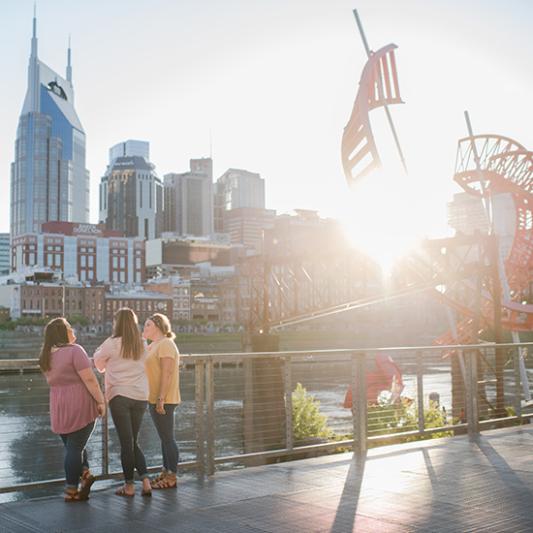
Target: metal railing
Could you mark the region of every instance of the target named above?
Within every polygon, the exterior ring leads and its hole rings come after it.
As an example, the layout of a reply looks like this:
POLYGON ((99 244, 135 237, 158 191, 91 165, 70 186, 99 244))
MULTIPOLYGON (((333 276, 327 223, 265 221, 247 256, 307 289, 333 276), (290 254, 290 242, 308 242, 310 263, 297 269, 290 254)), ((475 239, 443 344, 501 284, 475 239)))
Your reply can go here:
MULTIPOLYGON (((472 437, 482 429, 504 424, 523 423, 532 415, 524 411, 518 359, 520 347, 527 353, 533 343, 308 351, 291 352, 182 355, 180 372, 182 403, 177 412, 177 436, 181 454, 180 469, 194 469, 199 476, 213 475, 218 467, 235 464, 259 464, 285 457, 299 457, 329 450, 349 449, 362 454, 369 446, 469 432, 472 437), (404 389, 399 400, 379 392, 384 383, 378 360, 385 361, 389 355, 401 369, 404 389), (343 407, 349 389, 352 397, 351 407, 343 407)), ((48 388, 35 359, 0 360, 0 405, 3 421, 0 431, 0 493, 47 487, 62 482, 62 448, 59 440, 49 429, 48 388)), ((121 477, 119 444, 110 419, 106 416, 100 422, 88 444, 92 470, 102 479, 121 477)), ((160 468, 159 441, 150 421, 144 421, 140 437, 151 472, 160 468)), ((402 385, 395 380, 397 393, 402 385)))

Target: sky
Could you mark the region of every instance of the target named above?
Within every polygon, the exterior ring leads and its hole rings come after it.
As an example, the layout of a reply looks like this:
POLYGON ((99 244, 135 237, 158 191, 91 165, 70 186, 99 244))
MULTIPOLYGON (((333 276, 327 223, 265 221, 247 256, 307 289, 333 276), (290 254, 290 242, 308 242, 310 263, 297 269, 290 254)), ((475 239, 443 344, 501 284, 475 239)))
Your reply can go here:
MULTIPOLYGON (((322 216, 343 219, 360 242, 372 240, 387 246, 417 236, 439 237, 450 233, 446 221, 446 204, 459 189, 452 180, 458 139, 467 135, 463 112, 468 109, 475 132, 506 135, 533 149, 533 75, 532 2, 525 0, 423 0, 400 1, 370 0, 105 0, 42 0, 37 3, 39 58, 55 70, 64 74, 68 36, 72 35, 73 77, 77 110, 87 136, 87 166, 91 175, 91 223, 98 219, 98 184, 105 171, 110 146, 130 138, 150 141, 151 157, 158 174, 188 171, 190 158, 213 156, 215 180, 230 167, 257 172, 265 179, 267 206, 283 213, 298 208, 318 210, 322 216), (342 171, 340 145, 343 129, 349 118, 366 56, 352 12, 357 7, 372 50, 395 42, 401 95, 405 103, 390 107, 410 173, 398 170, 397 157, 380 109, 372 113, 379 149, 387 168, 350 192, 342 171)), ((0 231, 9 231, 9 177, 18 120, 26 89, 33 6, 33 0, 2 0, 0 24, 0 107, 0 178, 3 192, 0 207, 0 231)))

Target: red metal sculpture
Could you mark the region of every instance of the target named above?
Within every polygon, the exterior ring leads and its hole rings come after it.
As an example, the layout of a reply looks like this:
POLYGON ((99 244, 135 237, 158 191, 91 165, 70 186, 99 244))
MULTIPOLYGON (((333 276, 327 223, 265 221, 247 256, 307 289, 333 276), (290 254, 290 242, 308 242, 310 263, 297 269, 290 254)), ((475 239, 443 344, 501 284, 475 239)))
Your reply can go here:
MULTIPOLYGON (((467 193, 481 197, 490 204, 490 198, 498 194, 507 193, 511 194, 514 201, 515 211, 515 231, 512 246, 504 262, 505 268, 501 275, 502 287, 508 285, 508 291, 504 291, 502 303, 502 325, 505 329, 516 332, 533 331, 533 305, 524 303, 524 293, 529 290, 529 285, 533 272, 533 152, 528 151, 521 145, 510 138, 493 135, 477 135, 459 140, 454 179, 467 193)), ((457 326, 457 334, 448 333, 437 339, 437 343, 442 344, 466 343, 474 341, 471 326, 476 310, 470 306, 454 303, 453 306, 460 311, 463 317, 457 326)), ((494 304, 490 291, 481 291, 481 321, 489 325, 493 322, 494 304)))
POLYGON ((380 166, 381 162, 372 131, 369 115, 370 111, 378 107, 384 107, 390 104, 403 103, 400 96, 394 51, 398 46, 390 44, 371 54, 362 73, 357 94, 350 118, 344 130, 341 149, 343 166, 346 178, 350 186, 355 182, 380 166))

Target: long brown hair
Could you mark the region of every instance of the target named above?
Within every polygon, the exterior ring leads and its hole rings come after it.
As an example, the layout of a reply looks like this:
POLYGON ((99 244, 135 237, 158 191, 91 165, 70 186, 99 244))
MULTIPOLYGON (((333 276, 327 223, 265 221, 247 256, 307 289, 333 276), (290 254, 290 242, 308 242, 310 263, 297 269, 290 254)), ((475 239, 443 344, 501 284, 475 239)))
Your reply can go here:
POLYGON ((61 347, 69 344, 68 333, 68 329, 70 325, 65 318, 61 317, 53 319, 47 323, 44 333, 44 341, 41 350, 39 360, 39 365, 42 371, 45 372, 51 370, 51 351, 53 347, 61 347))
POLYGON ((170 321, 166 315, 159 313, 155 313, 149 317, 149 318, 162 333, 165 337, 173 339, 175 338, 175 334, 171 331, 171 325, 170 321))
POLYGON ((115 314, 115 320, 112 338, 121 338, 121 358, 128 359, 139 360, 144 350, 144 346, 138 326, 138 320, 136 315, 132 309, 128 308, 120 308, 115 314))

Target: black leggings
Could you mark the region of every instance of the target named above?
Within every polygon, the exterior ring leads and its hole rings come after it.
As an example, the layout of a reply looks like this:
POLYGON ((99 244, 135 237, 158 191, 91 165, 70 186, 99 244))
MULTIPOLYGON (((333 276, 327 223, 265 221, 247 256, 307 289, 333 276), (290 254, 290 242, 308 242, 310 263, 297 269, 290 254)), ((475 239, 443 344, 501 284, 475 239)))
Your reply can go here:
POLYGON ((109 405, 114 424, 117 431, 121 447, 121 461, 126 483, 133 483, 134 479, 134 469, 137 469, 138 474, 141 479, 148 477, 146 463, 144 455, 137 442, 138 435, 147 404, 147 401, 136 400, 119 395, 112 398, 109 405))

